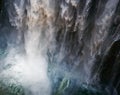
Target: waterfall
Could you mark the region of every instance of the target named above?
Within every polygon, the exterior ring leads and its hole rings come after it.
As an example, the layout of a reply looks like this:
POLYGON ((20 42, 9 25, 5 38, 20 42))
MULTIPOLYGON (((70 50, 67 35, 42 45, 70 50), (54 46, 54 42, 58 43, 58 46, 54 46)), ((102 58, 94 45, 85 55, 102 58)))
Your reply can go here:
POLYGON ((17 1, 12 2, 13 7, 15 11, 16 16, 14 17, 13 18, 12 10, 10 10, 8 11, 10 16, 9 15, 9 20, 10 24, 16 28, 16 32, 18 32, 17 37, 17 39, 12 38, 10 39, 17 40, 16 42, 15 40, 17 46, 14 47, 14 44, 9 42, 9 46, 7 48, 7 52, 8 52, 7 56, 4 60, 6 65, 11 65, 11 67, 6 70, 5 70, 0 74, 2 75, 9 78, 10 77, 14 78, 23 85, 26 90, 28 87, 28 90, 24 92, 27 94, 27 95, 31 93, 31 95, 50 95, 51 91, 50 81, 48 77, 47 71, 48 67, 47 59, 45 54, 49 45, 50 42, 51 44, 51 40, 52 32, 54 32, 54 30, 52 27, 52 23, 51 18, 53 14, 54 13, 49 13, 50 11, 49 5, 49 1, 45 1, 34 0, 28 1, 28 6, 27 3, 26 5, 24 0, 19 1, 15 0, 17 1), (23 43, 23 42, 20 41, 22 40, 24 39, 24 48, 23 52, 19 49, 23 43), (27 12, 25 15, 24 10, 25 8, 27 12), (22 33, 23 31, 23 35, 22 33))
MULTIPOLYGON (((120 0, 1 0, 0 3, 0 52, 0 88, 3 84, 8 85, 7 89, 13 88, 10 93, 14 93, 17 89, 16 87, 12 86, 14 84, 21 88, 17 91, 25 94, 23 95, 76 95, 76 93, 84 93, 82 95, 88 91, 88 95, 98 95, 100 92, 100 95, 119 95, 120 85, 119 69, 120 67, 119 63, 120 53, 120 17, 120 0)), ((1 90, 1 87, 0 91, 4 93, 8 93, 1 90)))

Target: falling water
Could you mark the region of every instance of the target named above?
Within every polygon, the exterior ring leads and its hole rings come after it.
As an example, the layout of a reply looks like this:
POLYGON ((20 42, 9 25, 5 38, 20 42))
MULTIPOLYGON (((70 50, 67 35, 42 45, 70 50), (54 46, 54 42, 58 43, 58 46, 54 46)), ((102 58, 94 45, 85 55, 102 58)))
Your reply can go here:
POLYGON ((28 2, 28 5, 25 4, 25 1, 21 0, 22 1, 16 1, 12 2, 14 10, 15 8, 16 17, 11 16, 12 14, 12 10, 9 11, 9 20, 12 26, 13 26, 17 29, 16 32, 19 32, 17 36, 17 39, 12 38, 10 39, 16 40, 17 46, 15 46, 15 48, 13 43, 8 43, 9 45, 7 48, 7 52, 8 52, 7 56, 4 60, 6 65, 10 65, 10 68, 9 68, 1 73, 1 76, 4 76, 8 78, 10 77, 12 78, 11 80, 15 79, 19 82, 20 82, 22 86, 26 89, 29 88, 27 89, 29 90, 25 91, 26 95, 50 95, 51 90, 50 81, 48 77, 47 70, 48 66, 47 59, 45 54, 49 45, 49 43, 51 40, 52 32, 54 32, 52 28, 52 23, 50 20, 52 15, 54 15, 48 10, 50 10, 49 5, 49 1, 42 1, 32 0, 28 2), (19 50, 19 48, 23 43, 20 44, 20 43, 22 39, 24 39, 24 51, 19 50), (24 14, 24 6, 27 12, 28 13, 24 14), (21 37, 22 32, 24 32, 22 36, 21 37), (50 32, 48 33, 46 35, 46 32, 50 32), (23 24, 23 20, 24 22, 24 27, 23 24), (27 29, 22 29, 25 28, 27 29))
POLYGON ((64 95, 119 95, 120 85, 120 79, 119 74, 120 62, 119 58, 120 58, 120 22, 120 0, 1 0, 0 3, 1 7, 0 8, 0 62, 0 95, 64 95))

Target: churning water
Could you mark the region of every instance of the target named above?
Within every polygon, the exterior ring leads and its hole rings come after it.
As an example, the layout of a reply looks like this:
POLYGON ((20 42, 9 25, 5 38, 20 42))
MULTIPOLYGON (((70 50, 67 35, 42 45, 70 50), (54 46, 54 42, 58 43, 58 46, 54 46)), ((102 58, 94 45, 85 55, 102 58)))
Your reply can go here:
POLYGON ((2 0, 0 3, 1 4, 0 11, 0 61, 0 95, 118 95, 120 88, 119 73, 120 63, 120 52, 120 26, 119 28, 120 21, 120 0, 2 0))

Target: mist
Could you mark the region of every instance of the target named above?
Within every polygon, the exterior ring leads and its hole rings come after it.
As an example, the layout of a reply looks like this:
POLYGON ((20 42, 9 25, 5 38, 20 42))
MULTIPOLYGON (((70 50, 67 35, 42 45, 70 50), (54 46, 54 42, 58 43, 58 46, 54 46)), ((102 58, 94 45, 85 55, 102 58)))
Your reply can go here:
POLYGON ((64 95, 119 95, 120 87, 120 72, 119 74, 120 68, 119 62, 120 56, 120 20, 120 0, 1 0, 0 3, 0 67, 0 95, 64 95))

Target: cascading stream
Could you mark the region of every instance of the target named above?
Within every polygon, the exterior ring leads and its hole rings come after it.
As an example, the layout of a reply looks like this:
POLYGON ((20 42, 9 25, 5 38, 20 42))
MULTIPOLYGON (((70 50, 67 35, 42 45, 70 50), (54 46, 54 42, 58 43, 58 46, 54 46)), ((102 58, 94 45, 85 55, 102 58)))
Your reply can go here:
POLYGON ((119 71, 120 65, 119 66, 120 60, 120 51, 119 47, 120 39, 120 0, 1 0, 0 3, 0 67, 0 95, 50 95, 119 95, 120 85, 120 75, 119 71))
MULTIPOLYGON (((47 72, 48 66, 47 59, 45 54, 49 45, 50 40, 51 42, 51 37, 50 37, 53 31, 53 29, 51 29, 52 25, 52 21, 50 21, 52 13, 48 13, 50 12, 49 3, 49 1, 45 1, 33 0, 29 1, 27 6, 26 7, 23 0, 19 1, 12 2, 15 9, 17 15, 16 17, 10 16, 12 17, 9 16, 10 23, 17 28, 18 32, 22 32, 21 28, 23 28, 27 27, 28 28, 23 31, 24 32, 24 53, 18 53, 19 49, 18 51, 14 46, 8 47, 8 54, 6 58, 5 57, 6 64, 12 65, 11 66, 8 70, 4 70, 1 74, 2 77, 2 75, 9 78, 9 77, 13 78, 11 80, 15 78, 17 81, 21 83, 21 85, 28 91, 25 91, 26 95, 50 95, 51 91, 51 87, 47 72), (27 12, 26 14, 23 13, 24 7, 25 5, 27 12), (24 27, 23 24, 23 20, 25 20, 24 23, 24 27)), ((19 33, 18 36, 18 40, 22 40, 21 33, 19 33)))

